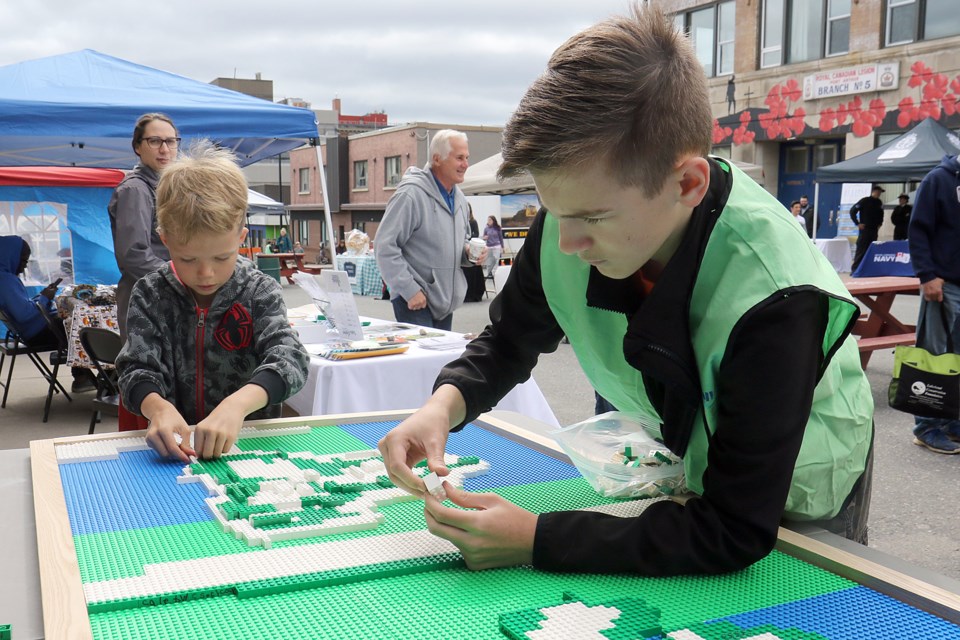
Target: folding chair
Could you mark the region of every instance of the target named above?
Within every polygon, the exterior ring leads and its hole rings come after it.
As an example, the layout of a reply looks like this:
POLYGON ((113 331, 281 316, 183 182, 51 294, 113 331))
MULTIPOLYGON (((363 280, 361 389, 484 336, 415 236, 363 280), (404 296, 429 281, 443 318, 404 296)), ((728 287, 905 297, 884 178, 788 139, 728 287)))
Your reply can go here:
POLYGON ((105 411, 113 415, 119 415, 120 398, 116 370, 105 365, 113 365, 123 345, 123 341, 118 333, 105 328, 85 327, 80 329, 78 337, 82 348, 93 363, 97 372, 96 384, 97 388, 96 394, 92 402, 93 410, 88 434, 94 433, 96 423, 100 421, 101 413, 105 411))
POLYGON ((68 343, 63 323, 57 318, 51 315, 43 304, 35 300, 34 303, 46 323, 48 328, 57 340, 56 349, 50 352, 49 361, 53 367, 47 380, 49 384, 42 421, 46 423, 48 419, 53 392, 62 392, 68 401, 72 401, 72 399, 57 379, 57 375, 61 364, 66 364, 68 343))
MULTIPOLYGON (((57 380, 56 375, 61 359, 58 345, 47 345, 31 346, 26 343, 12 319, 0 309, 0 320, 6 327, 6 337, 0 345, 0 372, 7 355, 11 359, 4 388, 4 392, 0 408, 5 408, 10 388, 13 371, 17 355, 26 355, 49 385, 43 420, 47 422, 52 395, 54 391, 62 393, 68 401, 72 400, 66 390, 57 380), (38 355, 47 351, 51 352, 50 361, 54 366, 52 372, 38 355)), ((42 310, 45 320, 48 315, 42 310)), ((62 360, 66 359, 64 350, 62 360)))

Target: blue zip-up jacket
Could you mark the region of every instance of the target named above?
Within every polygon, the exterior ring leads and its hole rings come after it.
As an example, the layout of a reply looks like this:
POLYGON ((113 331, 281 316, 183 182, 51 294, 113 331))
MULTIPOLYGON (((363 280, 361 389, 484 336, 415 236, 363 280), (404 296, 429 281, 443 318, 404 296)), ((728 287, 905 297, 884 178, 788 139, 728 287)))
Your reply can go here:
POLYGON ((938 166, 925 176, 919 187, 910 222, 908 235, 911 259, 917 276, 923 284, 938 277, 960 286, 960 163, 957 156, 944 156, 938 166))
POLYGON ((46 323, 33 301, 38 301, 45 305, 51 313, 55 313, 55 308, 52 302, 39 294, 31 298, 17 272, 24 244, 23 238, 16 236, 0 236, 0 307, 11 319, 16 329, 25 340, 29 340, 46 328, 46 323))

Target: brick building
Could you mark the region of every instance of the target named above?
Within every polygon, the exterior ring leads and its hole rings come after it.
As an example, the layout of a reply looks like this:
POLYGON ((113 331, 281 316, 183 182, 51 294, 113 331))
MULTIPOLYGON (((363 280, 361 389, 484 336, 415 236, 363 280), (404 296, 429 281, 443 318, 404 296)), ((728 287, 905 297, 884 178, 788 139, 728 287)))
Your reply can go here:
MULTIPOLYGON (((709 78, 714 117, 714 151, 719 154, 763 166, 766 187, 785 204, 805 193, 813 196, 815 168, 860 155, 908 130, 928 116, 955 130, 960 124, 960 13, 957 0, 673 0, 650 0, 674 17, 676 24, 689 32, 709 78)), ((834 235, 841 185, 820 184, 821 236, 834 235)), ((886 195, 896 194, 901 185, 891 185, 886 195)))
MULTIPOLYGON (((437 130, 452 128, 462 131, 468 135, 471 158, 477 161, 493 155, 500 150, 502 127, 448 125, 417 122, 346 136, 326 138, 320 146, 327 182, 332 221, 337 238, 341 238, 352 229, 361 229, 373 239, 387 203, 405 171, 412 166, 424 167, 429 161, 428 149, 430 139, 437 130)), ((319 252, 320 244, 325 239, 323 201, 317 164, 317 148, 306 147, 290 152, 291 180, 291 203, 288 207, 294 239, 302 242, 311 261, 319 252)))

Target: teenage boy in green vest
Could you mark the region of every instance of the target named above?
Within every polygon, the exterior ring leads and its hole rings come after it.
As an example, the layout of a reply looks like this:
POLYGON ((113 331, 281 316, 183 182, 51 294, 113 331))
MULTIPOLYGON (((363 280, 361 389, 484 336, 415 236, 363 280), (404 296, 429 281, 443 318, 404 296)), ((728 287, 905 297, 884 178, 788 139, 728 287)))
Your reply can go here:
POLYGON ((467 493, 445 485, 452 508, 424 494, 429 530, 457 545, 471 569, 527 564, 549 571, 636 572, 651 575, 717 573, 744 568, 772 551, 782 520, 813 522, 864 543, 869 500, 873 402, 850 330, 859 312, 836 273, 781 204, 728 162, 710 157, 712 118, 704 73, 689 42, 657 10, 633 8, 632 16, 612 19, 573 37, 553 54, 546 73, 533 83, 504 131, 502 176, 530 170, 545 208, 535 220, 503 292, 491 305, 491 323, 461 358, 441 371, 431 400, 379 442, 390 474, 398 486, 422 495, 425 488, 409 467, 425 458, 430 469, 445 476, 442 454, 449 434, 491 407, 513 386, 527 378, 540 353, 553 351, 566 334, 593 387, 621 411, 641 412, 661 423, 664 442, 684 460, 687 484, 695 495, 684 505, 671 501, 655 502, 638 517, 624 518, 592 512, 530 513, 496 495, 467 493))

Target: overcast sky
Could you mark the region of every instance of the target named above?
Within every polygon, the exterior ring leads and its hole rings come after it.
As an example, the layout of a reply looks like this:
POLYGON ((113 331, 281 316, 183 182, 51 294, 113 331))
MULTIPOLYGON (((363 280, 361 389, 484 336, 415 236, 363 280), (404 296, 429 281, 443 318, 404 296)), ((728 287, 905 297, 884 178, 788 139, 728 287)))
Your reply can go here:
POLYGON ((334 96, 341 98, 343 114, 357 115, 384 110, 391 124, 414 121, 472 125, 503 125, 528 85, 540 74, 553 50, 578 31, 606 17, 628 11, 629 0, 491 0, 462 2, 359 0, 349 2, 332 0, 161 0, 152 4, 122 0, 7 0, 0 16, 0 66, 87 48, 207 83, 217 77, 253 78, 257 72, 274 83, 274 99, 302 97, 318 109, 329 109, 334 96))

